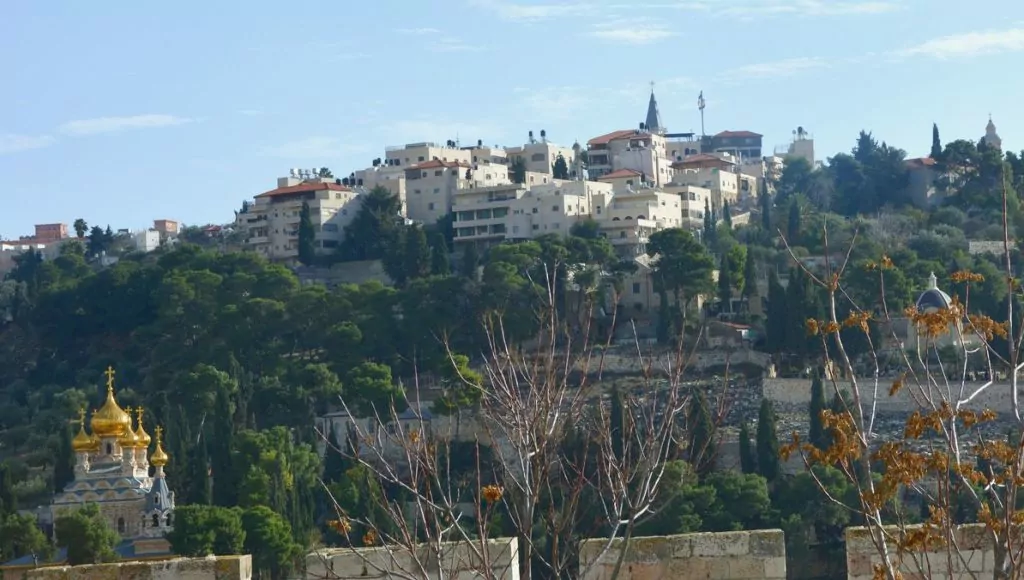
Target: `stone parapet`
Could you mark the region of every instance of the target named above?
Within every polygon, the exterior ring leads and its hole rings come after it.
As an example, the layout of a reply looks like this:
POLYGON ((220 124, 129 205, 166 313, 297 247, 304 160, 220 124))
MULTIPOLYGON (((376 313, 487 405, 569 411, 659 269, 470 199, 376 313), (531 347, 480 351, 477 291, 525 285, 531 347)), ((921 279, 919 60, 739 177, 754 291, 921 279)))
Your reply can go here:
MULTIPOLYGON (((692 580, 712 578, 723 580, 782 580, 786 579, 785 540, 781 529, 718 533, 704 533, 635 538, 631 539, 617 580, 692 580)), ((616 540, 608 547, 608 540, 590 539, 580 544, 580 572, 583 580, 610 580, 621 552, 622 540, 616 540)))
MULTIPOLYGON (((893 562, 898 566, 905 580, 922 580, 927 578, 940 577, 955 580, 992 576, 995 566, 993 543, 984 526, 980 524, 961 525, 955 532, 955 549, 949 549, 943 545, 937 545, 926 551, 916 551, 900 555, 896 553, 894 539, 899 536, 899 528, 892 526, 885 528, 886 539, 893 562)), ((847 576, 849 580, 869 580, 873 578, 874 567, 882 561, 869 529, 864 527, 852 527, 845 530, 846 544, 847 576)), ((907 532, 919 526, 907 526, 907 532)))
POLYGON ((388 578, 449 578, 453 580, 490 577, 500 580, 520 580, 518 545, 516 538, 487 539, 486 544, 479 542, 450 542, 441 544, 440 551, 425 544, 418 546, 415 554, 398 547, 358 548, 335 548, 319 550, 306 555, 306 579, 334 580, 388 578), (480 572, 486 568, 490 568, 490 575, 480 572))
POLYGON ((212 556, 204 558, 181 558, 157 561, 132 561, 106 564, 75 566, 47 567, 26 570, 17 577, 27 580, 250 580, 252 576, 251 556, 246 555, 212 556))

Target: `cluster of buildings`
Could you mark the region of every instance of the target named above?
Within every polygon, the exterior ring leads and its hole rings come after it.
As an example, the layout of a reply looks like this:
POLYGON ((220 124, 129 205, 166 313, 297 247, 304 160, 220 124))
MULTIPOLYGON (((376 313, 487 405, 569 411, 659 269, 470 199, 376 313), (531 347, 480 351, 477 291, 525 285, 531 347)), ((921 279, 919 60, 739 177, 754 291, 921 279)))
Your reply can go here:
MULTIPOLYGON (((15 258, 23 253, 33 251, 38 253, 45 260, 52 259, 60 255, 63 245, 71 240, 87 241, 74 235, 69 235, 69 227, 66 223, 37 224, 33 235, 20 237, 16 240, 0 240, 0 278, 14 267, 16 263, 15 258)), ((177 239, 180 229, 179 221, 165 219, 154 220, 152 227, 135 231, 123 229, 117 231, 114 236, 123 242, 127 250, 148 253, 167 243, 172 243, 177 239)), ((117 261, 113 256, 106 262, 117 261)))
POLYGON ((385 148, 384 156, 372 160, 371 165, 341 178, 323 176, 321 171, 292 170, 290 176, 279 178, 275 188, 258 195, 237 213, 235 225, 247 247, 271 259, 293 264, 297 259, 299 214, 304 203, 310 208, 318 252, 328 253, 340 244, 367 191, 380 186, 399 198, 402 218, 427 225, 449 217, 453 219, 455 251, 468 244, 483 246, 555 233, 567 234, 575 222, 594 219, 603 234, 626 255, 642 255, 648 235, 663 228, 679 227, 700 231, 706 209, 715 210, 720 218, 726 203, 734 214, 743 213, 782 170, 783 155, 799 155, 814 163, 813 139, 800 128, 790 145, 765 156, 762 135, 749 131, 724 131, 712 136, 668 132, 662 123, 656 97, 652 91, 645 120, 634 129, 617 130, 568 147, 550 141, 545 131, 529 132, 526 144, 513 147, 489 146, 480 140, 466 147, 451 139, 445 143, 423 142, 385 148))

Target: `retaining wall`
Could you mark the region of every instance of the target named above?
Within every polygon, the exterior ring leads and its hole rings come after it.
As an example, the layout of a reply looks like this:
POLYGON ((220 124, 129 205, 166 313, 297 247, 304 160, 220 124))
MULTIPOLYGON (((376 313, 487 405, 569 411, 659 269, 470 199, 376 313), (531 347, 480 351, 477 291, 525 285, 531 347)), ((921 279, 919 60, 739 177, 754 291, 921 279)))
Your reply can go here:
POLYGON ((16 577, 28 580, 250 580, 252 576, 251 556, 247 555, 238 556, 213 556, 205 558, 184 558, 156 561, 134 561, 94 565, 49 567, 26 570, 16 577))
MULTIPOLYGON (((414 558, 412 554, 396 548, 338 548, 319 550, 306 556, 306 579, 333 580, 386 578, 450 578, 454 580, 480 578, 479 571, 483 565, 483 546, 478 543, 451 542, 442 545, 440 559, 423 544, 414 558)), ((519 580, 518 545, 515 537, 487 540, 487 559, 494 578, 501 580, 519 580)))
MULTIPOLYGON (((898 564, 905 580, 921 580, 940 577, 955 580, 983 577, 991 578, 995 565, 993 545, 982 524, 963 525, 957 530, 955 538, 958 551, 951 551, 941 545, 927 552, 917 552, 898 557, 890 541, 890 550, 894 563, 898 564)), ((855 527, 845 530, 846 544, 847 576, 849 580, 872 580, 874 567, 882 561, 867 529, 863 527, 855 527)), ((891 534, 897 533, 896 528, 887 528, 891 534)))
MULTIPOLYGON (((781 529, 718 533, 705 533, 635 538, 631 540, 617 580, 692 580, 712 578, 720 580, 784 580, 786 576, 785 541, 781 529)), ((583 541, 580 546, 580 568, 583 580, 611 580, 622 543, 619 539, 605 552, 606 540, 592 539, 583 541)))

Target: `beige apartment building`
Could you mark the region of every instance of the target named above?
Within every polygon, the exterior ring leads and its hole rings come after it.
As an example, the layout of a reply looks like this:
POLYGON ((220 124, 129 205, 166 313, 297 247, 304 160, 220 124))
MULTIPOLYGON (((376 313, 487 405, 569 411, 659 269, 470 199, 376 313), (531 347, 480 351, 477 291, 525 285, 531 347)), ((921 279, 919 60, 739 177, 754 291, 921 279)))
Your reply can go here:
POLYGON ((405 169, 407 204, 406 214, 408 218, 427 224, 432 224, 452 211, 454 200, 459 191, 468 189, 485 188, 509 183, 508 166, 496 163, 481 163, 473 164, 461 161, 451 162, 432 160, 405 169))
POLYGON ((457 147, 452 143, 441 145, 431 142, 422 142, 396 146, 390 146, 385 149, 384 165, 389 166, 406 168, 421 163, 434 160, 438 160, 446 162, 461 162, 469 164, 471 160, 471 151, 457 147))
POLYGON ((668 157, 666 138, 661 134, 636 130, 621 130, 596 137, 588 141, 588 176, 592 179, 598 179, 606 175, 624 170, 628 170, 643 174, 645 180, 660 186, 670 182, 674 173, 672 162, 668 157))
POLYGON ((507 221, 515 203, 527 193, 527 186, 519 184, 508 183, 492 186, 459 190, 453 198, 454 230, 454 242, 457 246, 472 243, 484 247, 504 241, 508 233, 507 221))
POLYGON ((576 162, 577 156, 572 147, 564 147, 547 141, 543 135, 541 141, 535 141, 531 130, 530 135, 530 141, 522 146, 507 148, 506 153, 509 165, 516 159, 521 159, 525 165, 527 171, 544 174, 551 175, 553 166, 560 154, 565 160, 571 173, 576 162))
POLYGON ((68 233, 68 225, 62 223, 38 224, 34 226, 34 236, 22 236, 17 240, 0 240, 0 279, 16 266, 16 258, 26 252, 34 251, 39 253, 44 260, 50 260, 59 256, 63 243, 69 240, 68 233))
POLYGON ((673 180, 673 185, 687 185, 699 187, 711 191, 710 207, 717 210, 722 207, 723 202, 727 201, 731 205, 735 205, 740 195, 740 184, 742 180, 748 189, 751 187, 750 179, 741 180, 740 174, 716 168, 702 168, 677 171, 673 180))
POLYGON ((703 227, 705 203, 710 205, 712 197, 710 189, 691 185, 669 184, 663 188, 665 192, 678 197, 680 202, 681 223, 680 227, 690 230, 697 230, 703 227))
POLYGON ((236 217, 236 228, 245 233, 245 246, 272 260, 295 264, 298 257, 298 227, 303 203, 309 204, 312 223, 316 232, 315 248, 317 252, 327 254, 335 251, 344 238, 344 230, 355 216, 362 201, 360 193, 338 183, 332 178, 312 178, 305 181, 292 177, 278 179, 278 187, 256 196, 236 217))

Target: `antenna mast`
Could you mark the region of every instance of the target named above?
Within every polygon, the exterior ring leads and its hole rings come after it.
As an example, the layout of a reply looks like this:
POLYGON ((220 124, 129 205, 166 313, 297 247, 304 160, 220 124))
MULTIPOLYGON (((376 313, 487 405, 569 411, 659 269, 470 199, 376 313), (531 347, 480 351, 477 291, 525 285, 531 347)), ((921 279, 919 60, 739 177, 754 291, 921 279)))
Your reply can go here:
POLYGON ((700 112, 701 118, 701 136, 702 138, 706 136, 705 131, 704 114, 705 104, 706 106, 705 100, 703 96, 703 91, 701 91, 698 98, 698 108, 700 112))

